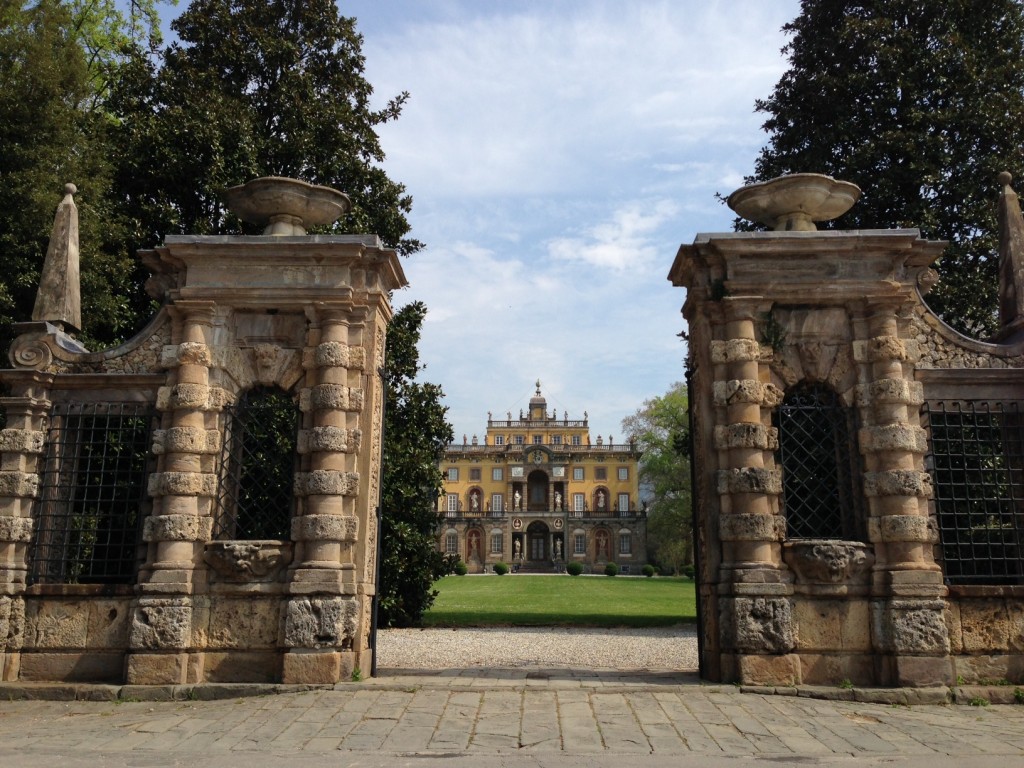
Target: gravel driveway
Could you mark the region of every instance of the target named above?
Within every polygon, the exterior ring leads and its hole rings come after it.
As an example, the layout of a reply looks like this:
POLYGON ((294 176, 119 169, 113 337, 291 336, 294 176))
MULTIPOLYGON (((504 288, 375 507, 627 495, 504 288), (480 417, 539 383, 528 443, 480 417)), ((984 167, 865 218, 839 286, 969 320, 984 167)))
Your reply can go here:
POLYGON ((668 628, 634 629, 614 629, 527 627, 464 629, 385 629, 378 632, 378 667, 392 669, 456 669, 482 667, 516 667, 531 666, 628 670, 695 670, 697 666, 697 643, 695 627, 690 626, 668 628))

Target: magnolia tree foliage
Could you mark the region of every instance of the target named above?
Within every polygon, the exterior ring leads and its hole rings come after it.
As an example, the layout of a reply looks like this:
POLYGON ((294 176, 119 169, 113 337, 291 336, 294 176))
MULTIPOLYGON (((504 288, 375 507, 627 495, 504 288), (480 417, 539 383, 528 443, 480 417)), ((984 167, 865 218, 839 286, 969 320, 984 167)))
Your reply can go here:
POLYGON ((678 574, 682 566, 692 563, 692 512, 690 487, 688 394, 686 384, 676 383, 663 395, 647 400, 641 409, 623 420, 622 427, 629 440, 635 440, 638 448, 643 452, 639 463, 639 475, 642 493, 649 501, 647 532, 648 548, 651 558, 663 568, 678 574))
POLYGON ((860 185, 864 195, 850 212, 831 225, 842 229, 916 227, 927 237, 951 242, 938 266, 941 279, 927 301, 947 322, 963 332, 985 337, 995 331, 997 277, 996 174, 1003 170, 1024 175, 1024 5, 1020 0, 942 0, 802 0, 800 16, 783 28, 791 38, 783 50, 791 64, 769 97, 756 103, 756 110, 765 114, 768 143, 757 159, 751 182, 794 172, 822 172, 860 185))
POLYGON ((396 313, 389 331, 384 376, 386 385, 380 539, 381 545, 380 579, 378 586, 378 620, 380 625, 400 627, 418 625, 437 594, 432 585, 437 579, 453 571, 457 558, 444 555, 438 550, 436 533, 439 521, 436 502, 441 490, 443 478, 439 466, 444 449, 455 437, 446 417, 447 408, 442 405, 443 392, 437 385, 418 382, 416 378, 421 369, 417 348, 426 308, 421 302, 412 302, 396 313))

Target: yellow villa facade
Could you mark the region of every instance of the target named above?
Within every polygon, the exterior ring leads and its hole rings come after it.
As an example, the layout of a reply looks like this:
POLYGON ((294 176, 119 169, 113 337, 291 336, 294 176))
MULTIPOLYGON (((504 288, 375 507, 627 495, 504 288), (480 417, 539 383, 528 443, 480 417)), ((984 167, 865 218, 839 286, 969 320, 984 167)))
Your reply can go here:
POLYGON ((484 572, 500 561, 510 565, 513 572, 560 572, 573 560, 582 563, 586 572, 602 572, 609 561, 617 564, 621 573, 638 574, 646 561, 646 512, 639 498, 638 461, 640 453, 634 445, 591 439, 587 414, 580 420, 548 411, 539 383, 526 413, 495 420, 490 413, 482 442, 477 436, 448 447, 441 464, 445 484, 439 502, 440 524, 439 545, 442 552, 458 555, 471 572, 484 572))

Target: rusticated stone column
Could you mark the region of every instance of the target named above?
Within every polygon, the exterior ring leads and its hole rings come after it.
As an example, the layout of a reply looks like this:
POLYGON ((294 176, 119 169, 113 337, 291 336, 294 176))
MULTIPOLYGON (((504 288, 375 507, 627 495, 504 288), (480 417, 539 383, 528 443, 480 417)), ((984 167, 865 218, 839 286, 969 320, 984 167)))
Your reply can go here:
POLYGON ((33 532, 32 507, 38 493, 42 456, 44 452, 46 419, 51 406, 46 392, 53 376, 35 371, 7 372, 5 380, 11 385, 12 396, 0 400, 7 417, 7 427, 0 431, 0 551, 0 680, 9 681, 17 680, 20 666, 20 651, 23 643, 25 616, 24 595, 28 568, 28 551, 33 532))
POLYGON ((714 395, 718 421, 714 431, 715 447, 722 457, 717 477, 717 491, 720 497, 719 535, 724 549, 720 583, 722 632, 725 640, 723 651, 732 657, 733 671, 727 675, 746 682, 799 681, 799 661, 790 654, 794 646, 792 614, 789 596, 793 590, 781 556, 781 542, 785 534, 785 522, 778 512, 782 478, 773 460, 778 443, 777 430, 770 426, 770 412, 781 400, 782 393, 772 384, 762 382, 761 362, 762 351, 755 335, 755 319, 761 308, 753 300, 723 299, 725 318, 718 331, 725 339, 711 341, 711 362, 715 370, 714 395))
POLYGON ((213 500, 217 493, 216 454, 219 448, 219 433, 209 421, 217 416, 211 409, 220 400, 211 393, 209 337, 214 316, 213 301, 180 301, 169 308, 174 324, 172 339, 177 343, 163 350, 163 363, 171 370, 167 385, 158 392, 157 408, 164 413, 164 428, 154 434, 154 453, 159 455, 158 470, 149 479, 149 493, 154 498, 153 513, 144 522, 143 538, 148 544, 148 559, 139 576, 141 595, 134 608, 129 639, 128 682, 139 684, 180 684, 199 681, 202 672, 189 666, 189 651, 192 646, 192 609, 203 545, 211 537, 213 500))
POLYGON ((870 338, 854 343, 855 358, 870 370, 871 381, 860 392, 865 425, 860 432, 860 446, 865 459, 864 491, 869 507, 868 532, 875 551, 872 585, 872 643, 882 658, 881 684, 914 686, 951 683, 950 645, 943 613, 946 592, 941 572, 932 555, 935 537, 928 524, 928 500, 932 493, 930 476, 924 469, 923 458, 928 446, 918 415, 923 396, 921 385, 913 380, 911 355, 899 332, 898 306, 879 303, 869 310, 867 326, 870 338))
POLYGON ((292 537, 298 545, 289 588, 290 597, 286 609, 283 644, 289 649, 284 658, 283 681, 321 683, 347 678, 360 663, 362 609, 354 547, 368 521, 361 519, 357 502, 362 486, 358 464, 363 432, 361 421, 366 396, 362 381, 368 353, 362 344, 365 329, 362 313, 345 307, 319 304, 307 312, 311 319, 306 360, 308 387, 302 391, 300 400, 307 426, 299 434, 299 452, 304 455, 303 470, 296 475, 295 492, 301 501, 300 513, 292 521, 292 537))

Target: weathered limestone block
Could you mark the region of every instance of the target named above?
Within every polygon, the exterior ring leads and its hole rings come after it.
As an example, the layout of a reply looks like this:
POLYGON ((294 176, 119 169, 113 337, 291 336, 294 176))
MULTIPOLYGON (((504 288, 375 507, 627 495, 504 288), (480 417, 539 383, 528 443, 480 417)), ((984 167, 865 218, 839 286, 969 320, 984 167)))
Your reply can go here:
POLYGON ((720 517, 719 522, 720 538, 724 541, 780 541, 784 539, 786 530, 786 521, 782 516, 762 514, 728 514, 720 517))
POLYGON ((724 636, 734 651, 750 653, 786 653, 794 649, 796 641, 793 624, 792 606, 789 600, 783 597, 734 597, 721 603, 721 620, 724 636))
POLYGON ((877 518, 873 518, 869 521, 869 525, 877 523, 880 540, 888 542, 933 542, 937 535, 930 524, 929 518, 916 515, 888 515, 877 518))
POLYGON ((363 408, 364 393, 361 388, 353 388, 338 384, 318 384, 309 390, 309 404, 313 410, 330 409, 357 412, 363 408))
POLYGON ((143 522, 143 540, 147 542, 156 541, 204 541, 211 538, 213 518, 190 515, 172 514, 149 516, 143 522))
POLYGON ((148 491, 151 496, 179 495, 186 496, 216 496, 218 485, 218 479, 217 475, 210 473, 178 472, 162 472, 151 474, 148 481, 148 491))
POLYGON ((361 430, 348 430, 336 427, 326 426, 299 431, 297 445, 297 449, 300 454, 306 454, 316 452, 358 453, 361 442, 361 430))
POLYGON ((133 613, 129 638, 130 648, 151 650, 172 649, 184 649, 190 647, 192 619, 192 607, 190 598, 141 598, 133 613))
POLYGON ((317 470, 307 473, 296 473, 294 494, 298 496, 324 495, 335 496, 354 496, 358 495, 359 474, 335 470, 317 470))
POLYGON ((206 344, 199 342, 185 342, 178 345, 167 345, 162 348, 160 361, 161 367, 170 368, 186 364, 209 366, 212 361, 210 349, 206 344))
POLYGON ((0 452, 7 452, 31 454, 40 454, 44 451, 45 437, 44 431, 37 431, 14 429, 2 429, 0 433, 0 452))
POLYGON ((38 474, 15 471, 0 471, 0 496, 19 497, 35 497, 38 492, 39 478, 38 474))
POLYGON ((251 597, 244 599, 213 598, 210 603, 208 628, 197 628, 195 636, 195 646, 213 649, 233 649, 272 648, 276 647, 280 632, 280 601, 276 599, 260 599, 251 597))
POLYGON ((872 624, 874 645, 878 651, 912 655, 928 655, 947 654, 951 651, 948 630, 944 616, 944 603, 940 600, 894 600, 874 602, 872 606, 873 619, 872 624))
POLYGON ((104 649, 119 650, 127 648, 131 614, 131 598, 92 599, 88 603, 87 647, 94 649, 104 649))
POLYGON ((50 648, 81 649, 86 647, 88 626, 88 611, 78 602, 50 599, 45 601, 35 600, 29 601, 26 608, 26 648, 50 648))
POLYGON ((926 453, 928 449, 926 433, 920 426, 899 423, 860 429, 859 437, 861 452, 893 451, 904 451, 922 454, 926 453))
POLYGON ((736 362, 747 362, 758 361, 760 357, 760 346, 757 341, 749 339, 730 339, 728 340, 712 340, 710 345, 711 361, 716 364, 722 364, 736 362))
POLYGON ((211 398, 211 387, 205 384, 185 383, 179 383, 171 388, 169 405, 174 409, 201 409, 206 408, 211 398))
POLYGON ((866 582, 875 558, 870 546, 859 542, 821 539, 790 540, 783 544, 783 558, 792 571, 796 574, 798 583, 819 584, 862 584, 866 582))
POLYGON ((24 645, 25 633, 25 604, 22 598, 0 596, 0 650, 7 650, 12 651, 21 649, 24 645))
MULTIPOLYGON (((1019 600, 1009 600, 1007 604, 1008 626, 1008 646, 1011 652, 1018 653, 1024 652, 1024 603, 1019 600)), ((0 633, 0 638, 2 638, 2 633, 0 633)))
POLYGON ((153 430, 153 452, 158 455, 169 453, 215 454, 220 450, 221 437, 219 431, 192 427, 175 427, 165 430, 153 430))
POLYGON ((778 450, 778 430, 774 427, 767 427, 761 424, 736 423, 725 426, 716 426, 714 430, 714 438, 715 448, 719 450, 727 450, 737 448, 748 448, 764 450, 778 450))
POLYGON ((738 682, 749 685, 780 686, 793 686, 801 683, 800 657, 794 653, 783 655, 740 655, 736 661, 736 669, 738 677, 738 682))
POLYGON ((781 470, 748 467, 723 470, 719 470, 717 474, 717 490, 718 494, 749 493, 782 494, 781 470))
POLYGON ((297 541, 347 541, 352 542, 358 540, 359 522, 355 516, 329 515, 305 515, 305 516, 293 518, 291 525, 291 534, 293 539, 297 541))
POLYGON ((932 494, 931 476, 926 472, 911 470, 886 470, 875 472, 864 472, 864 494, 868 497, 899 496, 912 496, 920 498, 930 498, 932 494))
POLYGON ((350 346, 348 350, 348 368, 354 370, 363 370, 366 368, 367 352, 364 348, 356 346, 350 346))
POLYGON ((795 601, 793 610, 797 631, 797 646, 802 651, 871 651, 870 622, 870 612, 867 600, 835 599, 819 600, 803 599, 795 601))
POLYGON ((349 346, 341 342, 333 342, 324 342, 318 345, 315 350, 315 363, 317 367, 347 367, 349 359, 349 346))
POLYGON ((909 357, 906 345, 900 338, 891 336, 879 336, 871 339, 853 342, 854 358, 859 362, 875 362, 895 360, 903 361, 909 357))
POLYGON ((902 379, 880 379, 863 386, 858 386, 857 391, 858 406, 867 407, 873 403, 886 404, 901 404, 919 406, 924 402, 923 384, 920 382, 902 379))
POLYGON ((764 383, 750 379, 742 380, 714 381, 713 386, 714 405, 723 406, 745 403, 758 404, 764 407, 772 408, 780 404, 784 399, 784 392, 778 387, 770 383, 764 383))
POLYGON ((284 566, 291 562, 292 551, 290 542, 266 541, 219 541, 207 543, 204 552, 204 560, 225 582, 263 582, 275 580, 284 566))
POLYGON ((960 620, 964 652, 970 654, 1006 652, 1010 647, 1010 624, 1005 602, 1001 599, 969 599, 961 601, 960 610, 960 620))
POLYGON ((358 604, 356 598, 330 597, 304 597, 290 599, 286 610, 283 645, 292 648, 332 648, 351 649, 354 641, 358 611, 358 604))
POLYGON ((33 530, 33 520, 30 518, 21 518, 4 516, 0 516, 0 542, 10 542, 25 543, 31 541, 33 530))

